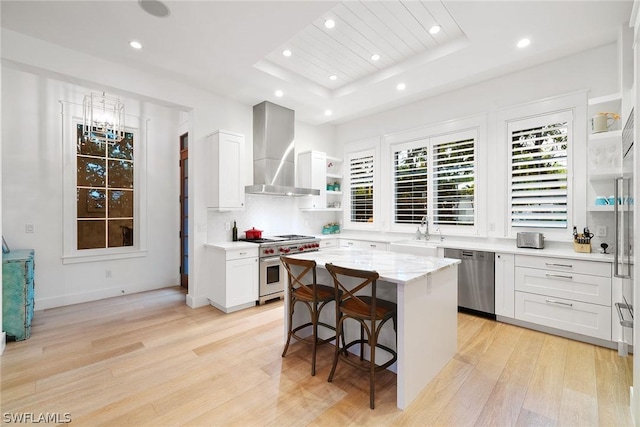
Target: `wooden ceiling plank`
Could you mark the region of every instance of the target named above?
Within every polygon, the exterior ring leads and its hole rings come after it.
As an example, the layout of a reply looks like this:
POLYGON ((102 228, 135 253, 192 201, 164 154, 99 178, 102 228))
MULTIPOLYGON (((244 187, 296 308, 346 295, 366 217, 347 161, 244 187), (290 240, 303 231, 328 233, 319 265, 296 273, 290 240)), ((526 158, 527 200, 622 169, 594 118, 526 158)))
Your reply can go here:
MULTIPOLYGON (((440 40, 435 38, 429 33, 429 29, 434 25, 440 25, 443 30, 445 25, 437 21, 430 11, 424 4, 424 2, 410 1, 403 1, 402 4, 413 16, 418 25, 422 28, 422 36, 424 41, 431 40, 435 45, 439 44, 440 40)), ((413 27, 418 30, 417 26, 413 27)), ((434 45, 429 47, 435 47, 434 45)))
POLYGON ((393 44, 396 49, 405 57, 411 56, 422 50, 422 48, 415 49, 410 45, 410 40, 414 37, 406 34, 406 27, 400 22, 395 17, 384 4, 385 3, 390 7, 401 5, 399 3, 381 2, 367 2, 363 5, 378 19, 380 28, 385 30, 386 38, 388 42, 393 44))
POLYGON ((441 32, 435 35, 434 38, 442 41, 442 38, 449 39, 454 39, 465 35, 455 19, 443 3, 440 1, 438 2, 421 2, 422 5, 441 27, 441 32))
POLYGON ((342 78, 354 79, 371 71, 356 64, 352 64, 349 60, 342 57, 344 55, 335 55, 335 48, 333 51, 331 45, 326 43, 326 40, 320 41, 316 39, 311 35, 306 35, 306 37, 296 39, 296 46, 307 55, 312 56, 314 59, 325 72, 324 78, 328 79, 329 75, 334 74, 338 75, 342 78))
POLYGON ((343 69, 350 70, 350 73, 360 75, 366 74, 374 70, 367 61, 355 54, 336 39, 329 36, 320 29, 314 26, 307 28, 305 36, 308 36, 307 43, 318 49, 322 49, 331 60, 333 65, 343 69))
POLYGON ((374 15, 359 2, 345 2, 345 9, 350 11, 354 18, 346 20, 355 28, 367 38, 378 48, 381 55, 389 58, 396 63, 406 58, 392 45, 386 41, 384 33, 376 31, 379 25, 379 19, 374 15))
POLYGON ((399 2, 389 3, 391 2, 380 2, 379 5, 386 10, 387 15, 390 16, 389 23, 402 40, 410 46, 415 53, 420 53, 429 48, 429 42, 425 43, 424 38, 424 29, 417 23, 415 19, 403 5, 399 2))

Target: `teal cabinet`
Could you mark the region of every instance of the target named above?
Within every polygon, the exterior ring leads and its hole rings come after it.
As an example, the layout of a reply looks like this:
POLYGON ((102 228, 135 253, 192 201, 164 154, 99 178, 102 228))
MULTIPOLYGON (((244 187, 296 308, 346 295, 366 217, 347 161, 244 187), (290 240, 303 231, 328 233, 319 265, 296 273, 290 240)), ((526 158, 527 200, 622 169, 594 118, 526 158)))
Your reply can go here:
POLYGON ((34 250, 30 249, 23 250, 13 250, 7 253, 3 253, 2 276, 2 325, 8 340, 21 341, 30 337, 34 308, 34 250))

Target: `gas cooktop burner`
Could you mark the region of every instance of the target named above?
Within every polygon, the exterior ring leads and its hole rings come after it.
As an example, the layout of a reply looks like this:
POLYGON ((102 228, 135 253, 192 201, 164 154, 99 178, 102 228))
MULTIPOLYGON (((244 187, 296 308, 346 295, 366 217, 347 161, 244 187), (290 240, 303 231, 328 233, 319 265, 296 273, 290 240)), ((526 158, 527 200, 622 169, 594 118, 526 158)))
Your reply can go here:
POLYGON ((311 236, 297 235, 280 235, 278 236, 274 236, 276 237, 285 239, 290 240, 297 240, 307 239, 311 239, 315 238, 311 236))
POLYGON ((259 243, 257 244, 264 243, 269 243, 279 241, 279 240, 270 239, 266 238, 254 239, 241 238, 238 240, 242 241, 254 243, 259 243))

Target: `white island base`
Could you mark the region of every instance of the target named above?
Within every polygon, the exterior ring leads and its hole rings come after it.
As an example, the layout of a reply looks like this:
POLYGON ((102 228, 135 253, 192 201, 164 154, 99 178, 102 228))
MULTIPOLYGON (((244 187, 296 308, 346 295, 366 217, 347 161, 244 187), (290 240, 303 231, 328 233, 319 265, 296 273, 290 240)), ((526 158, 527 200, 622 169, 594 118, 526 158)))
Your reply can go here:
MULTIPOLYGON (((396 364, 397 382, 397 407, 403 409, 407 408, 432 379, 457 352, 457 265, 459 260, 432 257, 424 257, 387 251, 363 251, 345 248, 327 250, 293 255, 294 258, 315 260, 317 262, 319 282, 333 285, 323 265, 330 263, 349 268, 377 271, 380 275, 378 297, 396 301, 398 306, 397 345, 398 360, 396 364)), ((326 316, 322 316, 323 321, 335 323, 333 311, 326 316)), ((294 323, 307 320, 297 314, 305 311, 297 310, 294 316, 294 323)), ((393 346, 395 340, 387 335, 385 344, 393 346)), ((288 319, 287 312, 284 319, 288 319)))

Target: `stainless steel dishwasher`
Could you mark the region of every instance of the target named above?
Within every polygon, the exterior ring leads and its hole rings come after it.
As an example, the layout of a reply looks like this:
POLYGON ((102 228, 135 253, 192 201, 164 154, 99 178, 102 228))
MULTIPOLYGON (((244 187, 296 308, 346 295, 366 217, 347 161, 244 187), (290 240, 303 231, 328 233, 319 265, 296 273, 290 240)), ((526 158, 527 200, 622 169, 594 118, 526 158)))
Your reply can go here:
POLYGON ((452 258, 461 260, 458 270, 458 304, 459 308, 464 309, 481 314, 486 314, 495 319, 495 254, 491 252, 477 251, 445 248, 444 253, 445 258, 452 258))

